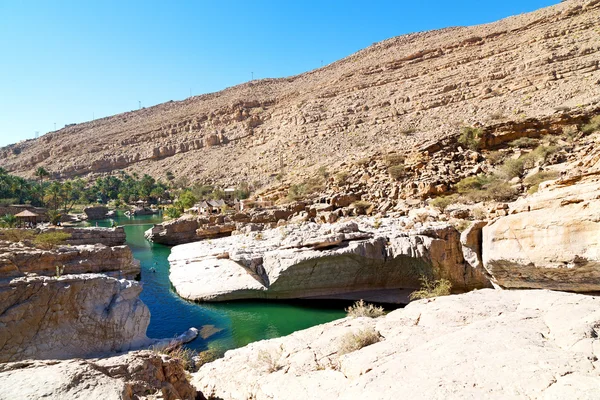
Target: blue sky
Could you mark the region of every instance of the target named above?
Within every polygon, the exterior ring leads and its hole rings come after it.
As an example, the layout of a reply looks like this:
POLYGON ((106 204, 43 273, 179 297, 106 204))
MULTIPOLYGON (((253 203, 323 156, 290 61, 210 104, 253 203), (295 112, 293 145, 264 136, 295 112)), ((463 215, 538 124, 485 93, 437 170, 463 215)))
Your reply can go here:
POLYGON ((146 106, 189 97, 191 88, 193 95, 217 91, 249 80, 253 71, 255 78, 291 76, 330 63, 381 40, 407 33, 451 26, 478 24, 556 4, 559 0, 506 0, 502 2, 433 0, 425 2, 391 0, 379 1, 231 1, 60 1, 0 0, 0 146, 34 137, 36 130, 41 135, 70 123, 76 123, 135 109, 140 101, 146 106))

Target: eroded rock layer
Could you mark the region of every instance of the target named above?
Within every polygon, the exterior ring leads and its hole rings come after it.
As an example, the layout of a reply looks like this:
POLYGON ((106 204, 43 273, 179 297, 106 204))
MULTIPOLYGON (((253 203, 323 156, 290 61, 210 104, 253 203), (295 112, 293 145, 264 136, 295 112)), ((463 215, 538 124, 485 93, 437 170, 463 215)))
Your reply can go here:
POLYGON ((453 28, 407 35, 386 40, 325 67, 293 77, 253 81, 218 92, 74 125, 0 150, 0 165, 12 172, 31 177, 36 167, 43 166, 62 177, 102 173, 121 169, 163 177, 168 169, 175 175, 224 184, 257 181, 271 184, 280 172, 315 170, 324 163, 335 165, 372 154, 381 149, 414 149, 458 133, 461 126, 494 125, 500 129, 509 128, 509 135, 561 110, 586 109, 597 103, 600 95, 599 38, 600 2, 596 0, 570 0, 551 7, 484 25, 453 28))

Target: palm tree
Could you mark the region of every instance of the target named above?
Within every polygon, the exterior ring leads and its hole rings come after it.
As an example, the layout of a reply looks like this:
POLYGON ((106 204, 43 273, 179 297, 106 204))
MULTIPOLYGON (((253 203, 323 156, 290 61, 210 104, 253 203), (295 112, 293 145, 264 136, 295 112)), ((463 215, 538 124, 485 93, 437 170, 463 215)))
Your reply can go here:
POLYGON ((42 204, 43 202, 44 197, 43 184, 43 180, 44 178, 49 176, 50 175, 48 171, 44 168, 42 167, 38 167, 35 173, 35 176, 39 178, 39 185, 40 185, 42 204))

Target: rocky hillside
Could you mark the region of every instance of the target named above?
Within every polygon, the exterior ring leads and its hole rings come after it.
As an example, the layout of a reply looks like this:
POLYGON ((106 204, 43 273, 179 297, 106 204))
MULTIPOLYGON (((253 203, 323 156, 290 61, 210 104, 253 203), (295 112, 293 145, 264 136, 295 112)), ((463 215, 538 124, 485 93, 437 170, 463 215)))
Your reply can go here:
POLYGON ((600 101, 600 30, 597 23, 600 18, 600 0, 571 0, 535 12, 505 19, 491 24, 412 34, 386 40, 323 68, 288 78, 253 81, 218 92, 71 126, 44 136, 0 149, 0 166, 20 175, 31 176, 35 168, 43 166, 62 177, 103 173, 121 169, 163 177, 168 170, 176 176, 222 184, 245 182, 274 183, 276 176, 290 182, 298 181, 297 171, 315 170, 323 164, 335 169, 342 163, 370 156, 379 151, 409 151, 454 135, 464 126, 518 126, 523 121, 547 118, 565 110, 588 110, 600 101))

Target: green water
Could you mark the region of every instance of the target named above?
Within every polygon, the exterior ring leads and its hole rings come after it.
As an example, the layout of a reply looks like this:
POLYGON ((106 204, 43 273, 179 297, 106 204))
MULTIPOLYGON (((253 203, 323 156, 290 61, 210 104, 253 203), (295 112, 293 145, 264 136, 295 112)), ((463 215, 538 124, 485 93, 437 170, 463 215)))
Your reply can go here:
MULTIPOLYGON (((120 214, 114 220, 118 224, 124 226, 128 244, 132 250, 134 257, 141 261, 141 280, 143 287, 141 298, 150 309, 151 319, 147 333, 150 338, 163 338, 172 337, 192 327, 215 326, 211 331, 221 330, 205 338, 198 338, 187 346, 200 351, 210 348, 225 350, 240 347, 254 341, 286 335, 295 331, 331 321, 346 316, 343 310, 348 303, 315 301, 297 302, 242 301, 218 303, 192 303, 178 297, 170 285, 168 257, 170 253, 170 247, 148 242, 144 237, 144 232, 163 219, 158 216, 141 216, 130 219, 120 214), (153 267, 157 272, 150 272, 153 267)), ((113 219, 98 221, 98 226, 111 226, 113 219)))

